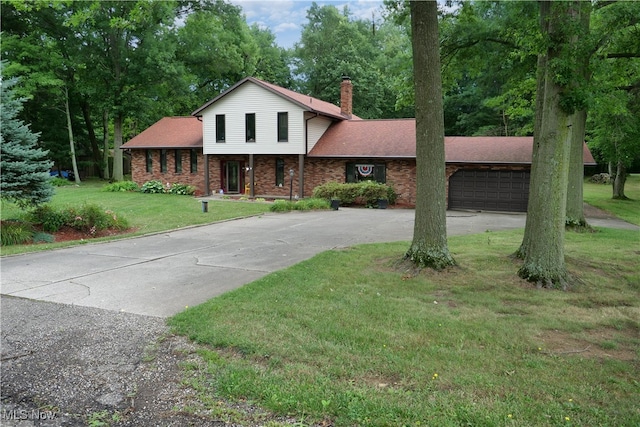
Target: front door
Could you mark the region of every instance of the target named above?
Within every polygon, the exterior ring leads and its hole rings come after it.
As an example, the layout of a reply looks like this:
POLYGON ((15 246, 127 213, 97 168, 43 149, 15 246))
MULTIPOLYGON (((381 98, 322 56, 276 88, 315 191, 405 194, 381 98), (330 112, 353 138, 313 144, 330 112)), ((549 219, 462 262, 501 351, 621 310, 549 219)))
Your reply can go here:
POLYGON ((241 167, 240 162, 236 161, 225 161, 223 168, 223 178, 224 182, 223 184, 225 193, 239 193, 242 185, 241 178, 241 167))

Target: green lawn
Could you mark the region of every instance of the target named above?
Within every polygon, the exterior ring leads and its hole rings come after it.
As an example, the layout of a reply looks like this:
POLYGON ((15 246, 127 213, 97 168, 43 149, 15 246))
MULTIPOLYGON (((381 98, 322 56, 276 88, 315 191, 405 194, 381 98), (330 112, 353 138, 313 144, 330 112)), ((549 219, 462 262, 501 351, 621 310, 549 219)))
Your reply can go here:
MULTIPOLYGON (((105 183, 101 181, 89 181, 79 186, 56 187, 56 192, 50 204, 55 207, 80 206, 85 203, 96 204, 126 218, 135 231, 127 236, 138 235, 174 229, 192 225, 205 224, 223 220, 264 213, 269 211, 269 203, 233 201, 229 200, 209 201, 208 213, 203 213, 201 202, 194 197, 168 194, 145 194, 137 192, 102 192, 105 183)), ((2 255, 67 246, 74 243, 59 243, 2 247, 2 255)), ((0 217, 3 219, 19 218, 24 214, 15 205, 2 200, 0 217)))
POLYGON ((616 200, 612 199, 612 185, 607 185, 590 183, 588 179, 585 180, 584 191, 584 201, 591 205, 609 212, 633 224, 640 225, 640 174, 635 174, 628 177, 625 186, 625 193, 629 200, 616 200))
POLYGON ((423 271, 415 276, 399 261, 409 242, 357 246, 349 249, 330 251, 187 310, 169 320, 175 331, 205 345, 200 353, 205 363, 188 365, 190 384, 200 391, 201 400, 215 409, 217 395, 255 401, 278 414, 292 414, 309 422, 325 421, 340 426, 494 425, 539 426, 640 425, 640 349, 640 278, 637 234, 603 228, 599 233, 567 233, 567 260, 575 283, 569 292, 537 290, 517 277, 518 262, 509 257, 522 241, 522 230, 450 238, 450 248, 460 266, 445 272, 423 271))

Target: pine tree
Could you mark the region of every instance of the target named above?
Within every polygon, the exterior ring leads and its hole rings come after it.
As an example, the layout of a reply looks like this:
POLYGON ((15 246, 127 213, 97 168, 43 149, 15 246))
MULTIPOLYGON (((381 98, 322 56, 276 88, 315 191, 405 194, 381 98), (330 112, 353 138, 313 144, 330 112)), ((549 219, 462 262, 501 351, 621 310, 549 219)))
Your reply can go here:
MULTIPOLYGON (((13 87, 17 83, 17 79, 11 79, 0 82, 0 100, 2 106, 0 110, 0 198, 14 202, 23 209, 45 203, 50 200, 54 192, 53 186, 50 181, 49 170, 53 163, 45 158, 48 152, 37 147, 38 134, 34 134, 24 122, 16 117, 22 109, 23 99, 16 97, 13 87)), ((3 69, 5 64, 1 64, 3 69)))

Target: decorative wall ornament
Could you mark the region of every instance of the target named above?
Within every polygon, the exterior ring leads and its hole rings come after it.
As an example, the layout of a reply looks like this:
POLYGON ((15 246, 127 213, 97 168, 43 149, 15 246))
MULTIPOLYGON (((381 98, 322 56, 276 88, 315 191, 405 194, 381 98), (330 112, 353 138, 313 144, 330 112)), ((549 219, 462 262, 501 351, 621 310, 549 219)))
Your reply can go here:
POLYGON ((374 169, 374 165, 372 164, 357 164, 356 166, 358 173, 362 176, 367 177, 369 176, 373 173, 374 169))

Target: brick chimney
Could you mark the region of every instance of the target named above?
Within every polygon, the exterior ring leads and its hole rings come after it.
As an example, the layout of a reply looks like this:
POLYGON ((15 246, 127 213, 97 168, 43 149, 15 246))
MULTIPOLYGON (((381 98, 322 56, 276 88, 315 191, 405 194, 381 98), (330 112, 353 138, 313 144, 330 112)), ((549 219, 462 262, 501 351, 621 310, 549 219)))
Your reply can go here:
POLYGON ((341 85, 341 99, 340 101, 341 113, 350 119, 352 116, 352 98, 353 86, 351 81, 348 76, 343 75, 341 85))

